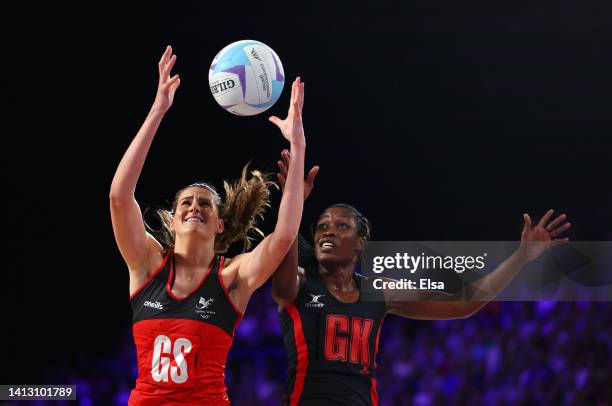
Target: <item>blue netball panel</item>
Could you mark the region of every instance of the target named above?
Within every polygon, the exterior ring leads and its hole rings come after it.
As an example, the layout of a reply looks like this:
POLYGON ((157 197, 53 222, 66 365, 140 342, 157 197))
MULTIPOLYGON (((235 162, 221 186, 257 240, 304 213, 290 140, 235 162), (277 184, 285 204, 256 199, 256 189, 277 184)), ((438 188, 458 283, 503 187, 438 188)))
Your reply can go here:
POLYGON ((235 65, 250 65, 248 58, 244 52, 243 47, 248 45, 259 44, 259 42, 255 41, 244 41, 232 46, 222 53, 220 61, 216 64, 211 66, 213 74, 223 71, 228 67, 231 67, 235 65))
POLYGON ((239 48, 239 52, 235 52, 232 56, 228 58, 235 65, 249 65, 251 64, 244 50, 245 45, 241 44, 239 48))
POLYGON ((272 105, 277 101, 279 97, 282 92, 284 85, 284 81, 280 81, 274 80, 272 82, 272 92, 271 99, 267 102, 259 104, 250 104, 248 105, 257 108, 266 108, 272 105))
POLYGON ((216 73, 225 71, 235 65, 232 62, 227 60, 223 60, 212 66, 211 65, 212 74, 216 74, 216 73))

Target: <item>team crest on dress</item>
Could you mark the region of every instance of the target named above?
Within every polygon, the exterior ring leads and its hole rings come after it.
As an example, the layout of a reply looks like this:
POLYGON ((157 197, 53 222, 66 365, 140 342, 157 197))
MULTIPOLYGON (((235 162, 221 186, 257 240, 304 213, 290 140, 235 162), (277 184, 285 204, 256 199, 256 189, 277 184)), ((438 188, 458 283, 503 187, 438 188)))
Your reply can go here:
POLYGON ((305 304, 305 307, 315 307, 317 308, 324 307, 325 304, 319 302, 319 298, 320 298, 326 295, 323 294, 319 295, 308 293, 311 297, 311 301, 305 304))
POLYGON ((208 319, 210 316, 215 314, 215 312, 210 310, 208 310, 211 306, 214 301, 213 297, 209 299, 208 300, 203 297, 200 297, 199 302, 196 304, 195 309, 196 307, 195 312, 200 315, 203 319, 208 319))

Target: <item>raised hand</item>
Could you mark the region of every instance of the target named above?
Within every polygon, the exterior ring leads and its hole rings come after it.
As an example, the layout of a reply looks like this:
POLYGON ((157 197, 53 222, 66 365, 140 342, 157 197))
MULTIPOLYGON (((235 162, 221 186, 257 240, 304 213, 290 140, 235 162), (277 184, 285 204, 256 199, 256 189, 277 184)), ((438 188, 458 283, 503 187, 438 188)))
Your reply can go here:
MULTIPOLYGON (((289 151, 285 149, 281 153, 282 160, 280 160, 277 162, 279 169, 279 173, 277 173, 277 179, 278 179, 282 189, 284 189, 285 184, 289 166, 290 162, 290 155, 289 151)), ((304 200, 306 200, 310 194, 314 186, 314 180, 320 168, 319 166, 315 166, 310 169, 304 181, 304 200)))
POLYGON ((301 82, 301 78, 297 76, 292 85, 290 104, 287 116, 283 121, 274 115, 268 119, 277 126, 281 131, 283 135, 290 143, 304 141, 304 133, 302 121, 302 112, 304 100, 304 83, 301 82))
POLYGON ((176 55, 172 53, 172 48, 168 45, 158 64, 159 76, 158 88, 155 100, 153 105, 152 110, 158 110, 164 113, 169 109, 173 102, 175 93, 180 83, 179 75, 170 76, 171 71, 176 61, 176 55))
POLYGON ((548 222, 553 214, 553 210, 550 208, 535 226, 532 226, 532 222, 530 217, 526 212, 523 216, 524 224, 521 235, 521 244, 519 250, 525 257, 527 261, 533 260, 540 256, 544 251, 550 247, 563 244, 569 241, 569 238, 556 238, 571 227, 570 223, 565 222, 567 217, 566 214, 561 214, 548 224, 548 222))

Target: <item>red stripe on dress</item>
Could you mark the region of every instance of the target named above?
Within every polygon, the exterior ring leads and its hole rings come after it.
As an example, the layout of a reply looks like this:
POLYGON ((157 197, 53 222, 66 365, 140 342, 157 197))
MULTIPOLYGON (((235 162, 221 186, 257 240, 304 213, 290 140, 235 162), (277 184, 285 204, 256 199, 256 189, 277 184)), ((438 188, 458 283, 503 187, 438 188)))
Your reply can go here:
POLYGON ((376 380, 373 376, 370 379, 371 388, 370 386, 370 396, 372 403, 373 406, 378 406, 378 397, 376 384, 376 380))
POLYGON ((175 272, 175 268, 174 255, 172 255, 170 265, 170 271, 168 280, 166 284, 166 291, 172 299, 177 301, 181 301, 192 295, 194 293, 199 289, 213 269, 217 261, 217 257, 213 257, 210 265, 207 271, 195 289, 194 289, 188 294, 184 298, 179 298, 172 293, 171 287, 171 283, 173 279, 173 276, 175 272))
MULTIPOLYGON (((220 263, 218 271, 218 274, 219 282, 226 297, 228 301, 232 307, 239 317, 240 320, 243 315, 243 314, 237 307, 232 300, 228 292, 222 277, 222 271, 224 266, 225 258, 226 257, 221 256, 220 259, 220 263)), ((237 326, 237 321, 236 324, 237 326)), ((236 327, 235 325, 234 328, 236 327)))
POLYGON ((297 356, 296 373, 293 390, 291 391, 289 406, 297 406, 300 400, 303 390, 308 363, 308 350, 299 313, 295 305, 293 303, 286 306, 286 308, 293 322, 294 338, 297 351, 297 356))
POLYGON ((228 301, 237 315, 237 317, 232 330, 232 336, 233 336, 238 325, 242 319, 243 314, 237 307, 232 300, 228 292, 222 277, 222 272, 225 260, 225 257, 221 256, 220 259, 220 263, 218 273, 219 282, 226 297, 228 301))
MULTIPOLYGON (((382 328, 383 323, 386 316, 386 313, 380 321, 376 337, 375 344, 375 348, 373 362, 373 369, 375 370, 377 367, 376 359, 379 346, 379 339, 382 328)), ((371 377, 370 382, 371 385, 370 390, 370 396, 373 406, 378 406, 378 399, 376 379, 373 377, 371 377)))
POLYGON ((156 277, 164 268, 168 259, 170 256, 172 252, 170 251, 168 252, 167 252, 163 259, 161 264, 146 281, 146 282, 139 287, 130 297, 129 299, 130 301, 156 277))

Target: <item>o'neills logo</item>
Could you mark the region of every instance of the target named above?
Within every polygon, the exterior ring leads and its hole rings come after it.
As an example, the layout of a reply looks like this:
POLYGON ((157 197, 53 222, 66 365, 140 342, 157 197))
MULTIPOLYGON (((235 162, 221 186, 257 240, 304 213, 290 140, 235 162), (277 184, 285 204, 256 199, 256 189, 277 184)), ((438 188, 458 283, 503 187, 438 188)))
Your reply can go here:
POLYGON ((158 301, 154 303, 149 301, 145 301, 144 304, 145 307, 149 307, 157 309, 163 309, 163 305, 158 301))
POLYGON ((225 80, 210 86, 210 91, 211 89, 212 94, 214 94, 231 89, 235 87, 235 81, 232 79, 228 79, 226 80, 225 80))

